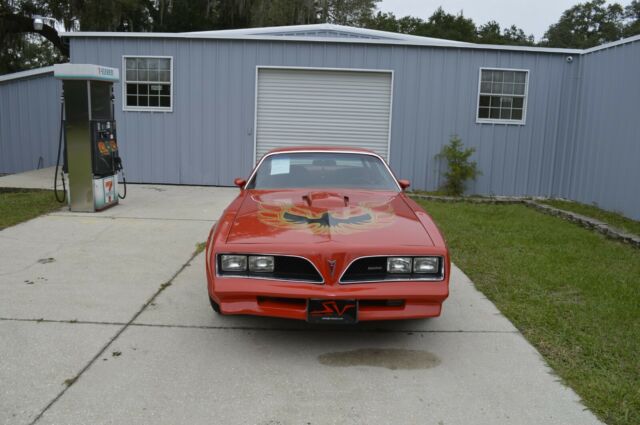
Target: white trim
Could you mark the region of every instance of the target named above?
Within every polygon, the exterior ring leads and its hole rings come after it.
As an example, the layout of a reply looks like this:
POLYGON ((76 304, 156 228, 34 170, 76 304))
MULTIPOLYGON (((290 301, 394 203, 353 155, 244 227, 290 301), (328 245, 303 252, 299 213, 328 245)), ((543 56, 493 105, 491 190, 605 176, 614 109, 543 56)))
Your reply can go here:
POLYGON ((392 117, 393 97, 394 89, 394 69, 388 69, 354 68, 316 67, 294 66, 263 65, 256 65, 254 107, 254 144, 253 161, 256 161, 257 151, 257 129, 258 95, 258 83, 259 69, 272 69, 295 70, 327 71, 348 72, 379 73, 389 73, 391 76, 390 98, 389 119, 389 124, 387 150, 387 159, 382 161, 386 163, 390 160, 390 149, 391 139, 392 117))
POLYGON ((123 32, 64 32, 59 35, 63 37, 147 38, 216 39, 270 40, 316 42, 390 44, 478 49, 516 51, 525 51, 543 53, 571 54, 582 55, 640 40, 640 35, 633 36, 587 49, 558 48, 523 46, 480 44, 441 39, 353 27, 329 24, 310 25, 285 26, 227 30, 187 32, 179 33, 123 32), (337 31, 380 38, 351 38, 298 36, 292 35, 273 35, 284 32, 324 31, 337 31))
POLYGON ((365 150, 361 151, 355 150, 327 149, 323 150, 310 148, 311 149, 298 150, 294 149, 288 150, 279 150, 276 152, 267 152, 258 162, 252 171, 243 188, 244 189, 251 181, 264 160, 269 157, 274 155, 285 154, 308 153, 333 153, 356 154, 373 156, 377 158, 382 162, 396 184, 396 185, 400 192, 404 192, 403 191, 395 175, 390 168, 387 162, 379 155, 374 152, 365 150))
POLYGON ((634 36, 607 43, 587 49, 583 50, 581 54, 587 54, 601 50, 602 50, 633 42, 640 40, 640 34, 634 36))
MULTIPOLYGON (((393 111, 394 89, 394 70, 390 70, 391 76, 391 84, 389 112, 389 125, 388 132, 387 153, 387 157, 386 162, 390 163, 391 155, 390 157, 391 149, 391 136, 393 117, 393 111)), ((395 179, 395 174, 394 177, 395 179)))
MULTIPOLYGON (((479 67, 477 97, 475 108, 476 108, 476 124, 493 124, 514 125, 518 125, 522 126, 526 125, 526 121, 528 97, 528 92, 530 73, 530 69, 503 68, 494 67, 479 67), (524 72, 526 73, 525 80, 525 86, 524 95, 513 95, 516 97, 523 97, 523 101, 522 120, 517 120, 493 119, 489 118, 479 118, 479 111, 480 107, 479 103, 481 87, 482 70, 501 71, 507 71, 524 72)), ((505 94, 504 97, 508 97, 510 96, 505 94)))
MULTIPOLYGON (((174 102, 174 83, 173 56, 153 55, 122 55, 122 89, 121 87, 122 94, 122 110, 126 112, 159 112, 168 113, 173 112, 174 102), (126 106, 126 86, 128 82, 126 76, 126 58, 142 58, 165 59, 170 59, 170 107, 154 107, 126 106)), ((165 84, 168 82, 155 82, 159 84, 165 84)), ((140 84, 137 82, 132 82, 132 84, 140 84)))
POLYGON ((340 43, 403 45, 478 49, 490 50, 525 51, 544 53, 571 54, 581 54, 586 51, 579 49, 551 48, 539 47, 498 45, 491 45, 470 43, 374 30, 329 24, 312 25, 269 27, 233 30, 176 33, 124 32, 66 32, 61 34, 62 37, 145 38, 198 39, 224 39, 311 42, 340 43), (378 38, 336 37, 322 37, 287 35, 277 35, 277 33, 287 32, 322 31, 338 31, 363 36, 376 37, 378 38))
POLYGON ((0 75, 0 82, 8 81, 16 79, 28 78, 29 77, 41 75, 49 73, 53 73, 55 67, 51 66, 46 67, 38 68, 30 70, 18 72, 13 73, 4 75, 0 75))

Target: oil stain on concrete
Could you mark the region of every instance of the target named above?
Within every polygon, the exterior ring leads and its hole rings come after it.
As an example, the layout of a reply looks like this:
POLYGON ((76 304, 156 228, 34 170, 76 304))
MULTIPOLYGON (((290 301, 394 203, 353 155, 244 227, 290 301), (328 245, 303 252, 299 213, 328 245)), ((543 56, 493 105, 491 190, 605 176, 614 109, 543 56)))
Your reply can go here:
POLYGON ((392 370, 404 369, 409 370, 432 368, 440 364, 440 359, 430 352, 419 350, 367 348, 349 351, 325 353, 318 357, 319 362, 325 366, 340 367, 363 366, 380 367, 392 370))

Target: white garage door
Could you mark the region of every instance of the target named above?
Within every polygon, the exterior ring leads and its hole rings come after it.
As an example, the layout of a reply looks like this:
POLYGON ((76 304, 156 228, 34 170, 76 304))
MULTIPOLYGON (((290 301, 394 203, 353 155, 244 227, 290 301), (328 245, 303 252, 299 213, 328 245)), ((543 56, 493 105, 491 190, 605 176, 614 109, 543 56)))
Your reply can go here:
POLYGON ((258 70, 256 125, 256 160, 269 150, 280 147, 321 145, 357 147, 367 148, 387 159, 388 155, 392 87, 391 72, 336 71, 262 68, 258 70))

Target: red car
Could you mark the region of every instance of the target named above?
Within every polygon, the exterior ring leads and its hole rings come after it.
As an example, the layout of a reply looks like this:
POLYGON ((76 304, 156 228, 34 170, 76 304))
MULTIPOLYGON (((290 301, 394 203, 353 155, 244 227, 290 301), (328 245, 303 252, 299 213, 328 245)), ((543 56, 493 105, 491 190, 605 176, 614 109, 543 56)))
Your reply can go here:
POLYGON ((402 191, 410 185, 408 181, 396 179, 383 159, 371 151, 347 148, 307 148, 274 149, 261 159, 247 180, 237 178, 234 183, 240 187, 240 194, 227 208, 210 232, 206 249, 206 269, 210 302, 215 311, 222 314, 240 314, 279 317, 319 322, 353 323, 359 321, 426 318, 440 315, 442 304, 449 294, 450 259, 444 239, 429 215, 402 191))

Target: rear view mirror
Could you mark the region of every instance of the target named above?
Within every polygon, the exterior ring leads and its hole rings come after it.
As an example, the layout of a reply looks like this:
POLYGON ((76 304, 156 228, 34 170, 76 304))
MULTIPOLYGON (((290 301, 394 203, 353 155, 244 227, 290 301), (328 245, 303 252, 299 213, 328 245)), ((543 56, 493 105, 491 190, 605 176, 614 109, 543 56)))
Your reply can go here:
POLYGON ((409 186, 410 188, 410 181, 405 179, 401 179, 397 181, 402 189, 402 190, 406 190, 409 186))
POLYGON ((241 178, 238 178, 234 179, 234 185, 238 186, 241 189, 243 189, 246 184, 247 183, 245 179, 241 178))

